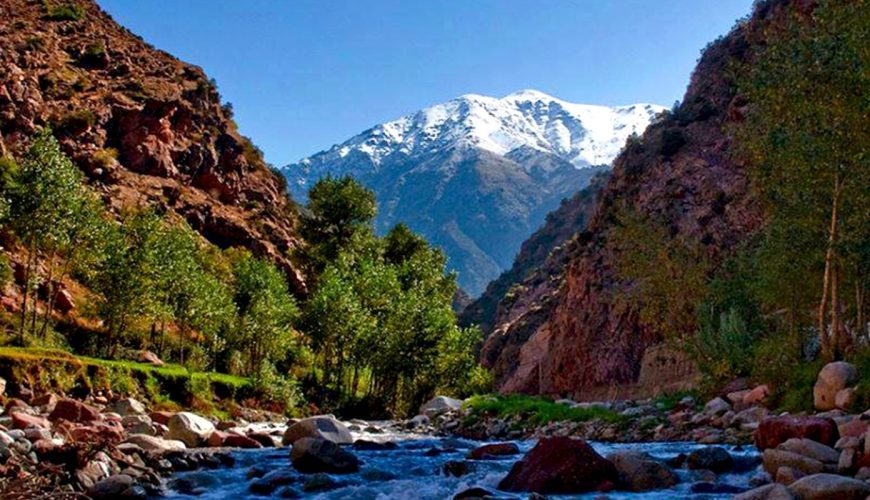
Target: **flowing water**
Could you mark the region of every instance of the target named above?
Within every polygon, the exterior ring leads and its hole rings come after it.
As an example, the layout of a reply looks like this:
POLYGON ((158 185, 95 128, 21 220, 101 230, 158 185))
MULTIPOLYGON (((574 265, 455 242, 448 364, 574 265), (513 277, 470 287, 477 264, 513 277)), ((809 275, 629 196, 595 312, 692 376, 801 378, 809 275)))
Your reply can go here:
MULTIPOLYGON (((250 485, 258 479, 247 479, 249 470, 256 467, 274 475, 279 471, 292 476, 289 488, 306 498, 338 500, 343 499, 450 499, 456 494, 471 487, 480 486, 498 494, 496 486, 522 454, 493 460, 468 461, 475 467, 472 472, 459 478, 444 475, 441 470, 446 461, 463 459, 469 450, 483 442, 405 433, 369 434, 354 432, 354 438, 376 441, 392 441, 398 445, 398 449, 373 451, 352 450, 361 461, 360 473, 329 476, 342 486, 328 491, 303 493, 303 485, 310 475, 297 474, 290 463, 288 448, 237 451, 233 453, 236 463, 229 468, 178 473, 167 482, 169 499, 229 499, 266 498, 250 492, 250 485), (190 493, 190 486, 195 484, 197 491, 190 493), (433 449, 443 450, 436 455, 433 449)), ((688 442, 667 442, 663 443, 590 443, 602 456, 617 449, 631 449, 646 452, 658 459, 666 460, 704 446, 688 442)), ((731 494, 698 494, 690 492, 691 485, 698 480, 691 471, 679 468, 680 483, 672 489, 640 493, 613 492, 607 494, 607 498, 658 499, 687 498, 730 498, 731 494)), ((716 483, 747 489, 754 469, 737 473, 720 475, 716 483)), ((738 462, 749 462, 759 454, 753 447, 739 448, 724 446, 738 462)), ((535 440, 517 441, 523 455, 534 446, 535 440)), ((596 498, 600 493, 548 497, 553 498, 596 498)), ((522 494, 499 493, 500 498, 525 498, 522 494)), ((270 496, 279 498, 283 489, 280 485, 270 496)))

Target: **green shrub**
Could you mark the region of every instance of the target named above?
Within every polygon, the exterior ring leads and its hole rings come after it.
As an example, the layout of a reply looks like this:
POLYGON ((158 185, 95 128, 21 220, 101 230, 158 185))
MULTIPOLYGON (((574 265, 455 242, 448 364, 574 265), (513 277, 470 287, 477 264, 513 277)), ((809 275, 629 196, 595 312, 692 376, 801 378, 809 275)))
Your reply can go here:
POLYGON ((47 13, 47 18, 56 21, 76 21, 82 19, 86 12, 84 7, 76 2, 65 2, 56 4, 47 0, 44 3, 47 13))
POLYGON ((265 360, 261 362, 259 369, 253 378, 253 385, 255 393, 259 397, 265 402, 276 404, 285 410, 297 406, 302 401, 301 393, 297 381, 279 374, 273 365, 269 362, 265 360))
POLYGON ((523 395, 485 395, 471 397, 466 403, 467 407, 477 412, 486 413, 499 418, 510 417, 519 417, 535 426, 543 425, 555 421, 565 421, 582 422, 597 419, 610 423, 621 423, 628 419, 611 410, 600 407, 576 408, 547 399, 523 395))

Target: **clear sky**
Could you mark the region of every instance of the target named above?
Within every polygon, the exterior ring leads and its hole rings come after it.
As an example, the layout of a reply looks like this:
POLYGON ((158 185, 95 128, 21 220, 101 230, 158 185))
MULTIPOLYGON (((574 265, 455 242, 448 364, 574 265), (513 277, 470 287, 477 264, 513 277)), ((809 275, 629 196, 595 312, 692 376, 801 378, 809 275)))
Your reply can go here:
POLYGON ((727 32, 738 18, 750 13, 751 0, 97 0, 115 19, 157 47, 201 67, 217 81, 224 100, 232 102, 240 129, 265 151, 267 161, 280 167, 342 141, 378 123, 468 93, 499 96, 530 87, 571 102, 612 105, 646 102, 668 105, 681 98, 701 49, 710 41, 727 32))

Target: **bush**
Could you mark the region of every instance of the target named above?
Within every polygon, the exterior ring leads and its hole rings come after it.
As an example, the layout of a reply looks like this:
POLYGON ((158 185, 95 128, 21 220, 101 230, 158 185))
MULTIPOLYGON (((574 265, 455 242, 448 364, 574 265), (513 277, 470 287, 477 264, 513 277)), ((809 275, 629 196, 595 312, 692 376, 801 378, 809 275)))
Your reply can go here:
POLYGON ((91 110, 84 109, 66 114, 58 120, 56 126, 58 132, 68 134, 77 135, 86 131, 96 123, 96 117, 91 110))
POLYGON ((676 154, 686 143, 687 141, 683 132, 677 128, 669 128, 664 131, 662 137, 662 143, 660 152, 663 157, 669 158, 676 154))
POLYGON ((701 371, 708 379, 716 385, 727 382, 739 376, 746 375, 750 368, 753 358, 757 335, 750 327, 748 323, 737 309, 732 308, 717 317, 713 311, 709 309, 702 315, 700 328, 692 343, 691 352, 694 356, 701 371))
POLYGON ((83 6, 75 2, 66 2, 58 4, 54 4, 53 2, 45 1, 44 4, 47 11, 47 18, 56 21, 76 21, 82 19, 86 12, 83 6))
POLYGON ((94 165, 103 168, 108 168, 113 166, 117 160, 118 156, 118 151, 114 148, 106 148, 98 151, 93 154, 92 159, 94 165))
POLYGON ((259 369, 253 378, 254 391, 263 402, 278 405, 282 411, 295 407, 302 401, 301 394, 297 381, 280 375, 272 364, 267 361, 263 361, 260 365, 259 369))
POLYGON ((581 422, 598 419, 611 423, 620 423, 628 419, 613 411, 600 407, 576 408, 555 402, 544 398, 516 394, 512 395, 492 395, 474 396, 466 402, 467 407, 477 412, 483 412, 499 418, 510 417, 518 417, 535 426, 543 425, 555 421, 568 421, 581 422))

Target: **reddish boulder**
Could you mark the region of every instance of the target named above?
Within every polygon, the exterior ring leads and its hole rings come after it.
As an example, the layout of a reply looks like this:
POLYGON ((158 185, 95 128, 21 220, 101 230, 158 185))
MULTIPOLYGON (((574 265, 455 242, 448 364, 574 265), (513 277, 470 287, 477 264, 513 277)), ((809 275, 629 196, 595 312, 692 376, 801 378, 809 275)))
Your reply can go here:
POLYGON ((533 449, 521 460, 514 465, 508 475, 499 483, 498 488, 505 491, 562 494, 579 493, 591 491, 608 491, 618 480, 618 472, 613 464, 598 454, 586 441, 564 437, 542 438, 533 449))
POLYGON ((222 431, 216 430, 208 437, 206 442, 207 446, 212 447, 218 447, 227 446, 225 444, 228 434, 222 431))
POLYGON ((43 417, 28 414, 21 411, 11 413, 12 427, 16 429, 25 429, 29 427, 35 427, 43 429, 51 429, 51 423, 43 417))
POLYGON ((472 459, 483 459, 491 457, 514 455, 518 454, 520 451, 518 447, 515 443, 505 442, 507 443, 495 443, 483 445, 474 449, 468 454, 467 458, 472 459))
MULTIPOLYGON (((251 437, 238 434, 231 433, 226 436, 224 442, 224 446, 238 448, 244 448, 248 449, 263 448, 263 445, 259 442, 251 437)), ((268 446, 273 446, 273 443, 268 446)))
POLYGON ((49 415, 49 419, 53 421, 60 420, 66 420, 71 422, 84 423, 96 421, 102 419, 99 410, 76 400, 70 399, 64 399, 57 402, 54 409, 49 415))
POLYGON ((854 437, 858 438, 865 435, 870 425, 870 420, 854 419, 838 425, 838 430, 841 437, 854 437))
POLYGON ((95 441, 104 442, 118 443, 125 437, 122 429, 118 427, 101 423, 96 423, 95 425, 89 426, 81 426, 75 427, 71 430, 70 435, 74 441, 81 442, 93 442, 95 441))
POLYGON ((152 422, 164 425, 168 425, 169 421, 174 414, 173 412, 163 411, 155 411, 150 414, 150 419, 151 417, 152 422))
POLYGON ((761 422, 755 433, 755 443, 759 450, 775 447, 791 438, 805 438, 833 447, 839 437, 839 432, 836 424, 832 419, 828 418, 809 416, 782 416, 769 418, 761 422))

